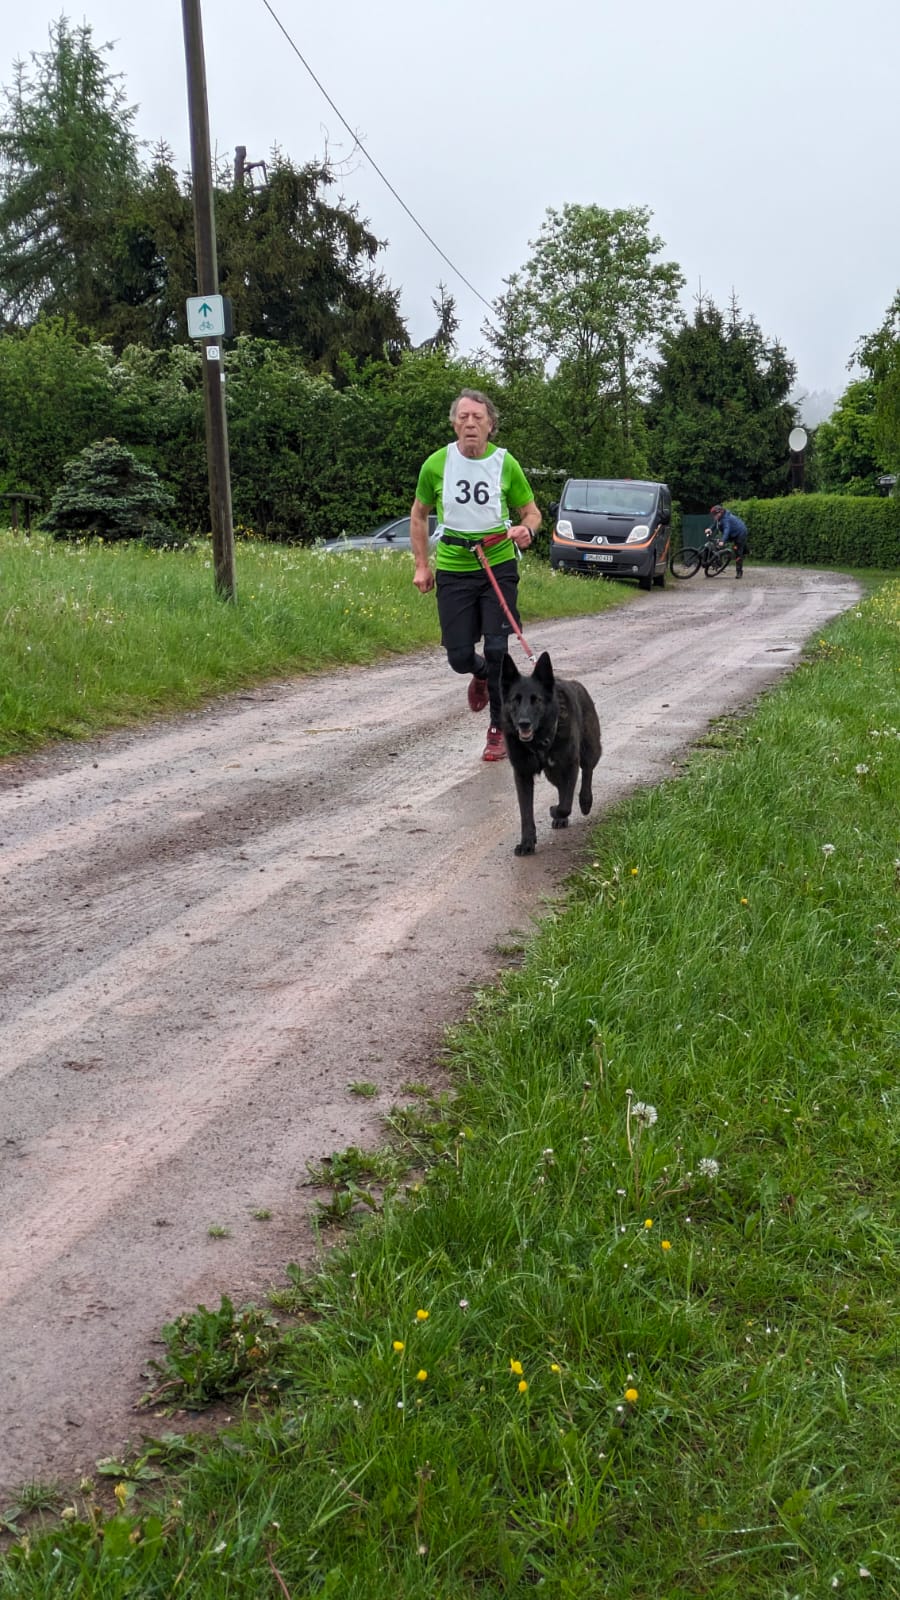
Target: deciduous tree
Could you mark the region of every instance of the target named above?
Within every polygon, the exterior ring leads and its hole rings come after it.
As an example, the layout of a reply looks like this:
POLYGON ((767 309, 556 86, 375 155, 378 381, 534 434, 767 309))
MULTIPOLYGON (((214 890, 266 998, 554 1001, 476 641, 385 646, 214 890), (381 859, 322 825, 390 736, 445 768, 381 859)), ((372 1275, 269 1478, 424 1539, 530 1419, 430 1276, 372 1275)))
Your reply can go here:
POLYGON ((550 374, 561 449, 572 469, 577 456, 596 472, 639 467, 642 454, 638 419, 657 341, 672 325, 683 277, 676 263, 659 260, 664 241, 649 231, 651 212, 642 206, 610 211, 595 205, 566 205, 560 211, 550 209, 525 265, 507 281, 507 290, 495 306, 496 321, 485 328, 504 380, 509 382, 539 373, 550 374))
POLYGON ((878 492, 877 480, 885 471, 879 446, 876 441, 875 413, 876 409, 876 393, 874 381, 868 376, 850 383, 829 418, 820 423, 815 433, 815 451, 820 487, 827 492, 834 492, 870 495, 878 492))
POLYGON ((886 465, 893 471, 900 471, 900 290, 887 310, 880 328, 861 340, 855 354, 858 363, 872 380, 874 394, 873 433, 876 445, 886 465))

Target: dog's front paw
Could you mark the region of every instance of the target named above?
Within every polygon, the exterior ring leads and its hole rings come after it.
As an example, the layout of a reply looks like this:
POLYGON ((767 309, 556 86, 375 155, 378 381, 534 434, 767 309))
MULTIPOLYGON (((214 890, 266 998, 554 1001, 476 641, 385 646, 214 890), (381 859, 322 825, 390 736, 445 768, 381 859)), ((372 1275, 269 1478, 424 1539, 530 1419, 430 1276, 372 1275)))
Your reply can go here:
POLYGON ((523 838, 518 845, 515 846, 514 851, 515 855, 520 857, 534 854, 536 845, 536 836, 533 838, 523 838))
POLYGON ((568 827, 569 823, 569 817, 567 813, 565 816, 554 815, 552 818, 551 827, 555 830, 564 829, 568 827))

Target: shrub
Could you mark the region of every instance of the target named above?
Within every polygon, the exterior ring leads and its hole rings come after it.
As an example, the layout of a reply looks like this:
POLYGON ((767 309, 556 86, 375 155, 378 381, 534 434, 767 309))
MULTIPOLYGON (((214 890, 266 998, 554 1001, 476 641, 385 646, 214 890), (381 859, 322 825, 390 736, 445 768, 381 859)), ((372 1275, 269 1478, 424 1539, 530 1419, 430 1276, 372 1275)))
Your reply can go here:
POLYGON ((888 568, 900 565, 900 501, 893 498, 850 495, 811 494, 772 499, 728 503, 748 526, 750 551, 758 558, 779 562, 802 564, 844 564, 860 567, 888 568))
POLYGON ((108 438, 86 447, 64 467, 62 484, 53 497, 50 509, 42 520, 42 526, 59 539, 95 536, 110 542, 138 539, 156 547, 184 543, 183 538, 175 533, 165 520, 173 510, 173 498, 154 472, 117 440, 108 438))

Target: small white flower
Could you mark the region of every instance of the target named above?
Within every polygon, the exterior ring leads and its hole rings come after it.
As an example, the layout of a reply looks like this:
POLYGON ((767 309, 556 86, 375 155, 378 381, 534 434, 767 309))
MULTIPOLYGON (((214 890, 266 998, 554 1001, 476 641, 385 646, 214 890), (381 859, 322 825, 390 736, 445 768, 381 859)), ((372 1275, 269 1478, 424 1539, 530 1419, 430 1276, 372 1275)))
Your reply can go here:
POLYGON ((657 1109, 651 1104, 638 1101, 632 1107, 632 1117, 643 1126, 648 1127, 654 1125, 658 1119, 657 1109))
POLYGON ((705 1177, 714 1178, 718 1175, 720 1168, 718 1161, 714 1158, 708 1157, 704 1157, 699 1160, 697 1167, 698 1172, 705 1177))
POLYGON ((835 853, 835 846, 832 844, 824 844, 821 848, 823 855, 827 858, 835 853))
POLYGON ((469 1306, 469 1301, 464 1298, 459 1300, 459 1305, 460 1309, 464 1310, 468 1310, 469 1306))
POLYGON ((213 1554, 220 1554, 226 1550, 227 1546, 227 1542, 221 1539, 213 1549, 213 1554))
POLYGON ((866 763, 858 763, 855 768, 856 775, 863 775, 868 774, 869 768, 866 763))

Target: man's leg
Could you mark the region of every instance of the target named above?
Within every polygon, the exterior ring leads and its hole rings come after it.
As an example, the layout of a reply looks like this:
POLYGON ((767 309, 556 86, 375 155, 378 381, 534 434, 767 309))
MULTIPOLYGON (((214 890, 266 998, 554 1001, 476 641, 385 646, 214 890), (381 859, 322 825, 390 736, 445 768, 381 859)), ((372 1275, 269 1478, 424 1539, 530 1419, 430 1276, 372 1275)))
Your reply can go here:
MULTIPOLYGON (((486 574, 482 574, 483 580, 481 618, 489 695, 491 727, 500 727, 501 705, 500 678, 503 658, 507 651, 512 625, 502 609, 486 574)), ((499 563, 492 571, 508 608, 518 625, 520 621, 517 605, 517 594, 519 577, 517 561, 499 563)))
MULTIPOLYGON (((442 641, 450 668, 460 674, 473 676, 476 680, 485 681, 487 673, 485 658, 477 651, 476 646, 481 637, 480 573, 455 573, 438 570, 436 577, 436 594, 442 641)), ((478 709, 484 709, 485 698, 478 709)))

